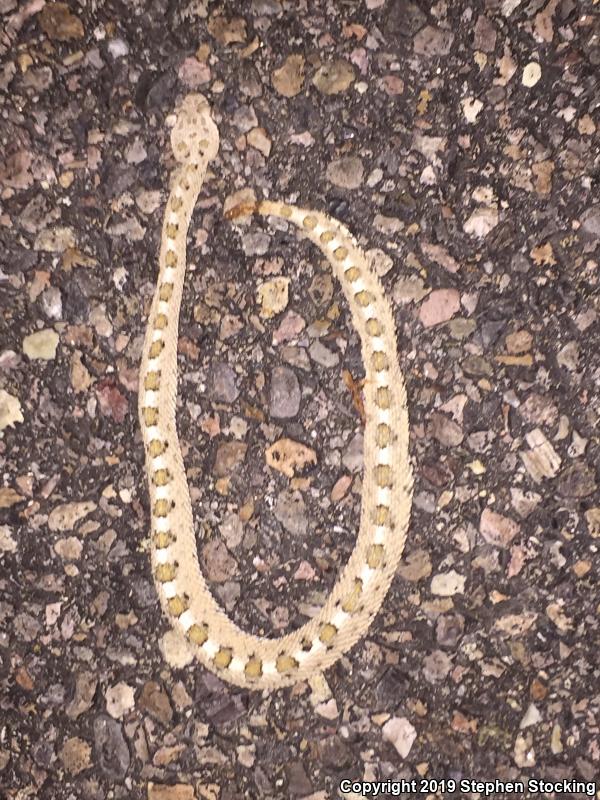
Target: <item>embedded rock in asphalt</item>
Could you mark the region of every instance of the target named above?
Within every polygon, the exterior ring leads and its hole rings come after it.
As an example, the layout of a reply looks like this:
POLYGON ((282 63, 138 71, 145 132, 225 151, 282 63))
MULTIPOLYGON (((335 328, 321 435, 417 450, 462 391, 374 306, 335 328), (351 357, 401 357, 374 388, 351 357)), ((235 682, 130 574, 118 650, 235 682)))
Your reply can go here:
POLYGON ((294 371, 290 368, 281 366, 274 369, 271 374, 270 393, 270 406, 269 410, 272 417, 280 419, 294 418, 298 413, 300 408, 301 396, 301 391, 298 379, 294 371))

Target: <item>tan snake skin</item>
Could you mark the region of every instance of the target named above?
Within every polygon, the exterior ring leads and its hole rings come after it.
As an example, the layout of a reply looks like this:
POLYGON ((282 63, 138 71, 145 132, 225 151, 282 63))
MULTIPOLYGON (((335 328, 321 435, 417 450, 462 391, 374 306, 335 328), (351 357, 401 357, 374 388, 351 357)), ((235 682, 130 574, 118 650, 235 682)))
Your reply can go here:
POLYGON ((251 689, 274 689, 310 678, 329 667, 365 634, 384 599, 401 558, 409 522, 413 485, 408 446, 409 434, 406 391, 398 360, 393 315, 381 284, 357 242, 343 225, 322 213, 266 200, 244 210, 281 218, 297 226, 327 257, 347 299, 354 325, 360 336, 365 370, 364 398, 366 415, 364 438, 364 466, 360 526, 355 548, 321 611, 299 629, 279 638, 258 637, 245 632, 232 622, 214 599, 199 566, 191 502, 176 426, 178 322, 186 267, 186 239, 192 213, 210 160, 216 157, 220 137, 205 97, 189 94, 178 108, 170 139, 177 162, 163 224, 158 282, 149 317, 140 374, 139 413, 144 440, 151 507, 151 539, 152 571, 164 611, 177 631, 188 641, 199 661, 227 681, 251 689))

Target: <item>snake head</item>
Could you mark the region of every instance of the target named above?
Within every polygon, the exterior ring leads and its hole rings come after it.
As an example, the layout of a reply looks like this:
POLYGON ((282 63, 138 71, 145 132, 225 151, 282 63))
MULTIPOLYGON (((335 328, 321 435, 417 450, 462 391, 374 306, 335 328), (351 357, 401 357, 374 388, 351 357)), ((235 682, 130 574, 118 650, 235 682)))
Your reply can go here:
POLYGON ((201 160, 209 161, 215 158, 219 145, 219 136, 217 127, 212 118, 208 101, 202 94, 190 94, 185 97, 177 109, 175 123, 171 132, 171 143, 175 157, 180 163, 192 163, 201 160))

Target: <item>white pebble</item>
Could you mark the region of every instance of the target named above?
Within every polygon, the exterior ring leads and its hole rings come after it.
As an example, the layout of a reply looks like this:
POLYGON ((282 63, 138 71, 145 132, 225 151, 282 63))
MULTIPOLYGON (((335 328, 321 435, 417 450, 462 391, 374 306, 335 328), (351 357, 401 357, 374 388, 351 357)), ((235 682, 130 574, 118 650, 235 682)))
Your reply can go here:
POLYGON ((473 97, 469 97, 461 101, 461 104, 465 118, 470 123, 474 123, 478 115, 483 107, 483 103, 479 100, 473 97))
POLYGON ((536 62, 531 62, 526 65, 523 71, 522 80, 523 85, 527 87, 532 87, 541 79, 541 70, 540 65, 536 62))

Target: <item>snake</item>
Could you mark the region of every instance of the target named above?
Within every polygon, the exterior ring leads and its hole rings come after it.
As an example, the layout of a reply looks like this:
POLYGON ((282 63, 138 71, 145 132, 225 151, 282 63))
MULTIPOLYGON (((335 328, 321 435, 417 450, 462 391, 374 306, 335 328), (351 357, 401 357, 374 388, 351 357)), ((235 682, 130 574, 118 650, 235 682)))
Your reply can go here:
POLYGON ((152 573, 163 612, 176 632, 184 639, 199 663, 227 682, 246 689, 276 690, 323 673, 364 636, 382 605, 400 562, 408 532, 413 490, 413 476, 409 452, 409 423, 405 382, 399 364, 393 310, 371 261, 345 226, 327 214, 268 199, 254 202, 229 214, 258 215, 294 226, 323 253, 343 291, 360 341, 365 375, 363 387, 365 417, 360 518, 355 546, 321 608, 299 628, 278 637, 258 636, 239 628, 215 599, 199 563, 192 505, 177 429, 177 352, 179 320, 186 267, 186 242, 193 211, 211 162, 218 157, 219 133, 206 97, 197 93, 184 96, 171 117, 170 141, 175 160, 163 222, 159 256, 159 274, 148 316, 140 370, 138 408, 144 445, 151 518, 149 549, 152 573))

